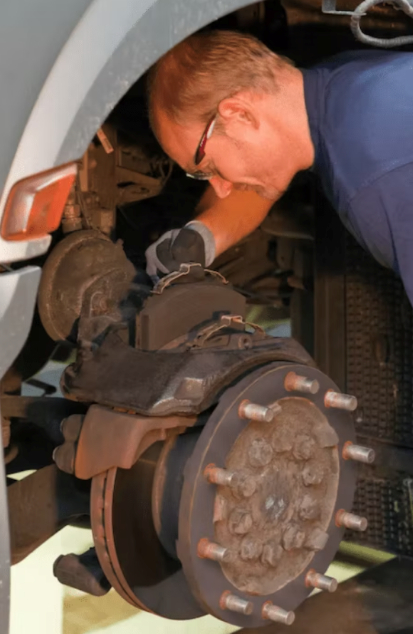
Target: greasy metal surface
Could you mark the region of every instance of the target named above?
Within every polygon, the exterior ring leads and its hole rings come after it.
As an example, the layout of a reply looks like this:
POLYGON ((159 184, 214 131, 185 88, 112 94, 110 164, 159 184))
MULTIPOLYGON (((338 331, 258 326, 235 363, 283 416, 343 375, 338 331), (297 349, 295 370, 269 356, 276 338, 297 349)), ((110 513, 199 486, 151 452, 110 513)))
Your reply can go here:
POLYGON ((75 400, 98 403, 112 407, 125 407, 144 415, 163 416, 178 414, 188 415, 197 414, 206 409, 214 402, 218 391, 244 373, 259 365, 277 360, 308 364, 313 364, 312 359, 298 343, 289 338, 271 338, 258 342, 250 349, 227 350, 223 348, 188 351, 159 351, 155 353, 133 349, 122 341, 116 333, 110 333, 92 356, 67 368, 62 377, 61 388, 66 396, 75 400))
POLYGON ((110 589, 110 585, 104 575, 99 563, 94 549, 92 548, 87 552, 80 555, 72 554, 61 556, 55 561, 53 568, 53 573, 60 583, 66 585, 95 596, 104 596, 110 589))
POLYGON ((38 305, 42 323, 50 337, 55 340, 60 340, 75 336, 75 330, 85 299, 89 299, 89 316, 105 314, 123 298, 135 273, 133 265, 127 260, 121 245, 112 243, 105 235, 97 231, 88 230, 75 232, 62 240, 52 251, 43 267, 39 290, 38 305))
POLYGON ((192 329, 200 324, 217 318, 219 314, 230 313, 245 316, 246 302, 243 296, 223 284, 205 281, 191 284, 178 284, 170 288, 161 295, 154 295, 146 300, 145 305, 139 316, 137 326, 137 346, 143 350, 152 350, 159 349, 182 335, 188 335, 192 329))
POLYGON ((9 419, 14 418, 24 419, 43 429, 49 438, 57 445, 63 441, 63 435, 60 428, 61 423, 64 418, 73 414, 78 414, 86 412, 86 406, 81 403, 75 403, 63 398, 37 397, 32 397, 16 395, 2 395, 0 398, 0 405, 2 416, 9 419))
POLYGON ((167 437, 168 433, 179 433, 196 423, 196 417, 180 417, 176 416, 152 418, 121 413, 101 407, 93 404, 89 409, 85 417, 77 444, 74 473, 77 477, 85 480, 115 467, 129 469, 150 445, 167 437))
MULTIPOLYGON (((330 379, 314 368, 288 364, 276 363, 255 371, 252 375, 248 375, 238 384, 227 390, 205 426, 194 452, 185 469, 185 479, 181 502, 178 549, 178 553, 194 593, 201 605, 215 616, 241 626, 249 627, 265 625, 260 615, 264 599, 269 599, 276 605, 286 610, 294 610, 308 595, 310 591, 305 584, 306 569, 274 594, 259 597, 243 592, 235 587, 224 575, 220 563, 198 558, 197 547, 200 538, 206 538, 216 542, 216 523, 227 520, 225 505, 217 493, 216 486, 208 483, 204 476, 205 467, 211 463, 221 466, 226 465, 228 455, 241 432, 248 424, 237 416, 240 401, 245 398, 268 405, 281 397, 295 395, 284 390, 284 379, 290 369, 320 382, 320 392, 310 397, 311 401, 327 418, 329 423, 339 437, 340 475, 336 503, 327 530, 329 538, 325 546, 322 530, 316 534, 310 533, 304 537, 321 550, 312 557, 311 567, 321 573, 325 571, 335 554, 344 531, 335 525, 334 514, 340 508, 351 508, 355 484, 356 470, 354 464, 342 459, 341 451, 345 441, 354 439, 354 431, 350 414, 346 412, 324 409, 323 397, 326 389, 337 389, 330 379), (228 590, 254 603, 254 611, 250 617, 223 612, 219 607, 219 597, 228 590)), ((245 513, 240 512, 234 520, 228 518, 233 527, 239 526, 247 536, 255 521, 253 513, 247 521, 245 513)), ((314 478, 309 474, 308 483, 314 482, 314 478)), ((303 460, 303 474, 306 467, 303 460)), ((242 499, 240 506, 246 503, 242 499)))
MULTIPOLYGON (((295 623, 288 629, 288 634, 318 634, 322 632, 338 634, 411 634, 413 619, 413 566, 411 558, 396 558, 386 563, 372 567, 353 578, 339 585, 337 591, 333 594, 324 592, 317 594, 306 601, 297 609, 295 623)), ((282 625, 271 625, 265 631, 269 634, 285 634, 287 630, 282 625)), ((241 630, 240 634, 254 634, 258 629, 241 630)))
POLYGON ((59 471, 55 465, 49 465, 14 483, 8 487, 8 498, 12 560, 13 564, 18 563, 70 521, 89 514, 89 487, 84 483, 80 483, 72 477, 59 471))
POLYGON ((217 494, 224 502, 228 520, 215 522, 215 541, 239 555, 231 562, 222 564, 223 573, 233 585, 242 591, 262 595, 273 594, 295 578, 309 565, 314 556, 315 550, 308 541, 314 531, 325 532, 328 528, 336 500, 339 476, 338 437, 330 425, 325 415, 308 399, 299 397, 286 397, 276 401, 281 407, 272 424, 250 422, 238 437, 228 455, 225 465, 231 471, 241 471, 245 477, 257 482, 256 491, 246 499, 226 486, 217 487, 217 494), (247 531, 246 514, 252 517, 252 527, 247 531), (308 480, 315 475, 318 481, 312 485, 308 480))
POLYGON ((193 598, 179 562, 168 555, 161 545, 153 525, 151 509, 153 480, 157 461, 161 450, 161 443, 152 446, 132 468, 127 470, 115 469, 94 478, 92 482, 91 509, 92 528, 96 551, 101 565, 107 578, 120 595, 131 604, 168 618, 179 619, 195 618, 204 614, 193 598))

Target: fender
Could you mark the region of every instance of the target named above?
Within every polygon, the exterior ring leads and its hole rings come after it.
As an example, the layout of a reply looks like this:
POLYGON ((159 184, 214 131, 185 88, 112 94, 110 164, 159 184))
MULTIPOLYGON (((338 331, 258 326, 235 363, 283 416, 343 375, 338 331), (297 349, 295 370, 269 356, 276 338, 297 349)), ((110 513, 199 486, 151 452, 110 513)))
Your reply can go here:
MULTIPOLYGON (((74 0, 73 7, 79 18, 50 70, 29 116, 12 162, 0 200, 0 220, 5 201, 12 185, 20 179, 63 163, 79 159, 105 118, 133 84, 158 58, 178 42, 215 19, 251 3, 247 0, 116 0, 74 0)), ((0 261, 12 261, 35 257, 46 251, 50 243, 50 237, 23 242, 7 242, 0 239, 0 261)), ((22 14, 22 7, 28 0, 18 0, 14 12, 22 14)), ((37 5, 52 5, 51 0, 36 0, 37 5)), ((46 40, 49 34, 43 30, 39 36, 46 40)), ((60 29, 67 28, 67 23, 58 25, 60 29)), ((73 14, 66 20, 73 21, 73 14)))

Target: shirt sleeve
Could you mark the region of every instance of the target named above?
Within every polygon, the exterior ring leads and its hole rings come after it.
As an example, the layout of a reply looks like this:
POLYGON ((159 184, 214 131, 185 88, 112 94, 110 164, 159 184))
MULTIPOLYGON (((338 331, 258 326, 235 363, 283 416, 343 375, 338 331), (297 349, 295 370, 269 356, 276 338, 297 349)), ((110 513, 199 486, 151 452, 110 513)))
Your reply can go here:
POLYGON ((347 221, 353 226, 355 235, 360 235, 365 246, 378 262, 393 269, 401 278, 410 301, 413 306, 413 162, 392 170, 358 192, 348 207, 347 221))

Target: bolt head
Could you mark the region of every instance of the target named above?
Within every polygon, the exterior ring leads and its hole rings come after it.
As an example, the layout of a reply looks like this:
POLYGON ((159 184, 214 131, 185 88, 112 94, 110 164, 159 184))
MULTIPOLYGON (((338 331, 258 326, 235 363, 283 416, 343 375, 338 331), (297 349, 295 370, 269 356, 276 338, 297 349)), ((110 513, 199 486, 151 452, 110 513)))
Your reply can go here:
POLYGON ((305 541, 306 536, 304 531, 300 529, 297 525, 291 524, 284 533, 282 540, 283 546, 286 551, 296 550, 302 548, 305 541))
POLYGON ((251 515, 248 510, 244 509, 238 507, 239 508, 234 508, 229 517, 228 523, 228 527, 230 532, 235 535, 240 535, 247 534, 251 529, 253 524, 253 520, 251 515))
POLYGON ((310 495, 306 494, 302 499, 299 506, 298 512, 300 519, 305 521, 318 519, 320 515, 321 511, 320 506, 318 501, 310 495))
POLYGON ((251 444, 248 451, 248 458, 251 466, 256 467, 263 467, 267 465, 271 462, 273 455, 273 451, 271 446, 265 439, 261 438, 255 438, 251 444))
POLYGON ((294 445, 293 453, 294 457, 298 460, 309 460, 313 456, 315 449, 316 445, 315 440, 306 434, 302 434, 298 436, 294 445))
POLYGON ((311 532, 308 536, 305 542, 305 547, 309 550, 316 552, 322 551, 326 546, 329 539, 329 535, 325 531, 318 527, 317 527, 311 531, 311 532))
POLYGON ((276 568, 278 565, 282 556, 282 548, 280 544, 274 541, 271 541, 264 545, 263 550, 261 557, 261 562, 265 565, 274 568, 276 568))
POLYGON ((302 476, 303 484, 306 486, 313 486, 321 484, 324 478, 323 470, 319 467, 314 465, 308 465, 303 469, 302 476))
POLYGON ((260 556, 263 550, 263 544, 258 540, 252 538, 248 536, 245 536, 241 543, 240 556, 243 561, 248 561, 257 560, 260 556))
POLYGON ((236 472, 234 491, 244 498, 248 498, 252 496, 255 492, 257 487, 257 483, 254 476, 244 472, 236 472))

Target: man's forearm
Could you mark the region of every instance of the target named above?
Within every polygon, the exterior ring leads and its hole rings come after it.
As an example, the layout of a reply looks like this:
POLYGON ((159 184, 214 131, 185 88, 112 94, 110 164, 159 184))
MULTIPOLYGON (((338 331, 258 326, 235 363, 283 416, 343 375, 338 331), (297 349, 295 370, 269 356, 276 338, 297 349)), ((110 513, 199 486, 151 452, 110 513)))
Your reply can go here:
POLYGON ((218 198, 212 187, 208 187, 197 207, 198 214, 196 219, 204 224, 212 233, 215 239, 215 256, 219 255, 248 235, 258 227, 266 216, 274 202, 263 198, 251 191, 232 191, 227 198, 218 198))

